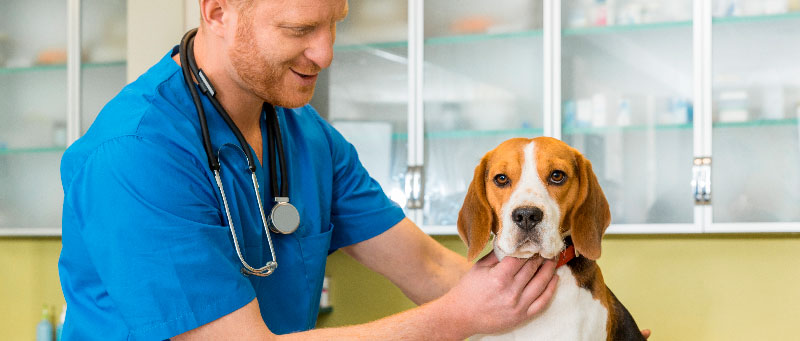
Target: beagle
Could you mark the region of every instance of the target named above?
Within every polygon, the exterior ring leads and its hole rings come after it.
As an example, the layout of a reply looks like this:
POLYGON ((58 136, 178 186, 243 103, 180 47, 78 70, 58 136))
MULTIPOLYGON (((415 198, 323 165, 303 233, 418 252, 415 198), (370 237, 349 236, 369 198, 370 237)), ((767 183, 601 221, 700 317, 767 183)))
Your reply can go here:
POLYGON ((611 220, 609 206, 593 172, 591 163, 576 150, 559 140, 546 136, 532 139, 518 138, 507 140, 485 155, 476 169, 458 218, 458 233, 468 248, 468 259, 473 260, 484 248, 493 233, 495 253, 499 260, 507 256, 527 258, 538 254, 548 259, 561 255, 558 269, 559 282, 551 303, 531 321, 501 335, 482 335, 471 339, 564 340, 644 340, 632 316, 606 286, 596 260, 600 257, 602 237, 611 220))

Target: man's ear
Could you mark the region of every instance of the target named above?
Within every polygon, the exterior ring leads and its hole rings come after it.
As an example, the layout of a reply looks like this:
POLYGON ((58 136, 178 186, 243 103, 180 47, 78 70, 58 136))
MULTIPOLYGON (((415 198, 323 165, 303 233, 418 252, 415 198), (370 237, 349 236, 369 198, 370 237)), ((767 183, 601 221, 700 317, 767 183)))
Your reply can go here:
POLYGON ((232 25, 230 18, 231 14, 235 13, 235 8, 225 0, 200 0, 200 7, 201 15, 200 19, 202 27, 212 33, 213 35, 222 36, 226 33, 226 25, 232 25))
POLYGON ((485 182, 488 159, 491 153, 490 151, 482 159, 480 163, 475 169, 473 179, 469 187, 462 207, 459 213, 457 224, 460 237, 468 247, 467 259, 471 261, 478 256, 486 245, 489 239, 491 231, 495 230, 496 219, 487 199, 485 182))
POLYGON ((571 232, 573 242, 578 253, 587 258, 593 260, 599 259, 601 252, 601 239, 611 220, 609 205, 593 171, 590 161, 578 153, 576 157, 579 177, 579 188, 578 197, 573 207, 566 217, 564 223, 571 232))

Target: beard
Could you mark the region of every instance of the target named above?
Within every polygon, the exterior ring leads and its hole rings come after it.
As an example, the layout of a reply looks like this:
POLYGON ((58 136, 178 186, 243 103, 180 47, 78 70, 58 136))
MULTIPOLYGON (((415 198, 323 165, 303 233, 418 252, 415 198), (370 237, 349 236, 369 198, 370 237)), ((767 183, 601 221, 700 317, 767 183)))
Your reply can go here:
MULTIPOLYGON (((233 47, 229 52, 229 56, 233 68, 244 84, 245 89, 250 91, 264 101, 273 105, 289 108, 300 107, 308 103, 313 95, 315 85, 303 86, 293 84, 285 77, 295 77, 289 67, 295 65, 292 60, 284 61, 278 61, 263 52, 267 50, 260 48, 253 31, 252 16, 243 13, 237 26, 237 30, 233 47)), ((298 67, 299 70, 311 70, 315 73, 319 72, 320 67, 309 61, 310 66, 298 67)))

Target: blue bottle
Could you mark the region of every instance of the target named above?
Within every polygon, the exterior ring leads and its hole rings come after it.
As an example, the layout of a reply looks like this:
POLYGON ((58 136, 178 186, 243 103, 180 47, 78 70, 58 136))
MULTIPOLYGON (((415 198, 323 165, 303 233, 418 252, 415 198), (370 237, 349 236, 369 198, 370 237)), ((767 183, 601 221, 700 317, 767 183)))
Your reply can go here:
POLYGON ((42 311, 42 320, 38 324, 36 330, 36 341, 53 341, 53 326, 51 322, 51 318, 49 309, 45 304, 42 311))

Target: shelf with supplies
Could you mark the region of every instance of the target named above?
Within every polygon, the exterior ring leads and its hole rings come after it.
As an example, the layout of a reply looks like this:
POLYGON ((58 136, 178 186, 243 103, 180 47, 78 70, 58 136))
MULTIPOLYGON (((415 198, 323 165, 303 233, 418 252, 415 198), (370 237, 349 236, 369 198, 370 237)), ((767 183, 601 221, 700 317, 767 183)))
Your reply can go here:
MULTIPOLYGON (((692 20, 682 20, 678 21, 670 21, 617 25, 576 27, 562 29, 562 35, 569 36, 606 34, 628 32, 651 31, 675 28, 687 28, 693 25, 692 20)), ((500 40, 514 38, 537 37, 542 36, 543 30, 527 30, 529 31, 453 35, 425 38, 424 42, 425 46, 436 45, 449 45, 466 44, 490 40, 500 40)), ((800 21, 800 11, 777 14, 740 16, 717 17, 713 19, 713 24, 730 24, 754 22, 775 22, 795 19, 800 21)), ((350 43, 334 45, 334 51, 352 51, 363 50, 405 48, 409 42, 403 40, 399 41, 387 41, 364 43, 350 43)))
MULTIPOLYGON (((44 65, 36 65, 20 67, 0 67, 0 75, 9 74, 29 73, 51 71, 66 71, 67 67, 65 64, 46 64, 44 65)), ((127 63, 124 61, 109 61, 107 62, 90 62, 81 64, 82 69, 106 68, 109 67, 125 67, 127 63)))

